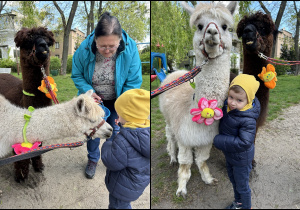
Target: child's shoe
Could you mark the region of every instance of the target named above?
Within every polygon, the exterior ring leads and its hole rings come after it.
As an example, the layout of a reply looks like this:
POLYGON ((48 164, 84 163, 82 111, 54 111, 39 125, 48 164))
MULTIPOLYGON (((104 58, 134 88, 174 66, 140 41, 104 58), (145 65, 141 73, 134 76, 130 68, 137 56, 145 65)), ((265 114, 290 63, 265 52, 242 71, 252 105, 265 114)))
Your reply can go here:
POLYGON ((226 209, 242 209, 242 203, 240 203, 233 201, 233 203, 225 208, 226 209))

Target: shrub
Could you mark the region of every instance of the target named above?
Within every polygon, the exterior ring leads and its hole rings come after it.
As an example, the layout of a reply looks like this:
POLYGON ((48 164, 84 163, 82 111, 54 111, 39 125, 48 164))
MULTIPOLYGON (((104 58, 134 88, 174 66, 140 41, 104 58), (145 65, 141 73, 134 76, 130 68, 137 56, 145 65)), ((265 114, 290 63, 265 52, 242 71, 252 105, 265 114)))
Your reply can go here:
POLYGON ((230 71, 236 75, 238 75, 239 71, 239 69, 235 68, 231 68, 230 71))
POLYGON ((0 68, 11 68, 12 73, 13 72, 17 72, 17 66, 16 62, 9 58, 5 58, 7 59, 0 59, 0 68))
POLYGON ((72 72, 72 61, 73 55, 69 55, 67 61, 67 68, 66 73, 69 74, 72 72))
POLYGON ((50 70, 59 70, 60 73, 61 63, 61 62, 59 58, 57 57, 51 56, 50 59, 50 70))
MULTIPOLYGON (((145 48, 140 54, 141 63, 142 62, 150 62, 150 49, 145 48)), ((142 63, 142 74, 145 75, 149 75, 150 73, 150 63, 142 63)))
MULTIPOLYGON (((289 72, 291 71, 291 67, 290 66, 278 65, 274 65, 277 75, 277 76, 284 75, 289 71, 289 72)), ((281 59, 279 60, 283 60, 285 59, 281 59)), ((278 59, 280 58, 275 58, 278 59)))

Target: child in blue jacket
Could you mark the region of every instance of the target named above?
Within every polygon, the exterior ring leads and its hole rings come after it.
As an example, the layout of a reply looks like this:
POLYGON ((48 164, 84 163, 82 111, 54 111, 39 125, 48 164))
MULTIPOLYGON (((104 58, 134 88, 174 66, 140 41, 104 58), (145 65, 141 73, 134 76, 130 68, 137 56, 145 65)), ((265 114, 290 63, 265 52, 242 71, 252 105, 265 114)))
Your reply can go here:
POLYGON ((230 86, 228 94, 228 99, 224 101, 223 112, 223 117, 220 121, 219 130, 219 134, 214 139, 214 145, 224 153, 226 160, 226 166, 229 178, 233 186, 235 199, 231 205, 225 208, 228 209, 251 209, 251 190, 249 186, 249 177, 252 166, 252 161, 254 157, 254 141, 256 133, 256 121, 260 113, 260 104, 258 100, 255 96, 260 84, 253 75, 241 74, 234 78, 230 86))
POLYGON ((131 209, 131 202, 138 199, 150 182, 150 121, 148 118, 150 114, 150 92, 142 89, 131 89, 123 93, 115 102, 115 109, 119 117, 118 120, 120 128, 120 132, 115 136, 113 140, 104 142, 101 149, 101 158, 103 163, 107 168, 105 180, 106 186, 109 192, 109 208, 122 209, 131 209))

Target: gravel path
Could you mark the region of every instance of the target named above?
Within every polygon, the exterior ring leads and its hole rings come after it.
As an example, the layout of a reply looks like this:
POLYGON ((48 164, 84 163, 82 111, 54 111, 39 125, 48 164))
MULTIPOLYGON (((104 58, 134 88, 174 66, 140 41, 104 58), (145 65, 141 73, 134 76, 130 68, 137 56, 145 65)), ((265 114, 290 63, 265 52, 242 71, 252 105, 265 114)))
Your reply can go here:
MULTIPOLYGON (((250 175, 250 187, 252 191, 252 208, 263 209, 261 208, 300 209, 300 107, 300 103, 283 111, 283 114, 276 119, 265 124, 257 133, 255 157, 257 164, 255 168, 250 175)), ((151 198, 153 202, 152 209, 169 208, 178 208, 187 209, 192 208, 207 209, 214 208, 223 209, 234 200, 232 186, 227 176, 225 164, 224 155, 220 151, 213 147, 211 152, 211 156, 207 163, 213 176, 219 180, 218 185, 214 186, 206 185, 201 179, 200 174, 194 163, 192 167, 192 175, 187 185, 188 194, 186 199, 176 198, 175 194, 177 187, 177 173, 178 165, 173 166, 169 165, 169 158, 166 154, 166 143, 156 150, 152 149, 152 157, 151 198)))

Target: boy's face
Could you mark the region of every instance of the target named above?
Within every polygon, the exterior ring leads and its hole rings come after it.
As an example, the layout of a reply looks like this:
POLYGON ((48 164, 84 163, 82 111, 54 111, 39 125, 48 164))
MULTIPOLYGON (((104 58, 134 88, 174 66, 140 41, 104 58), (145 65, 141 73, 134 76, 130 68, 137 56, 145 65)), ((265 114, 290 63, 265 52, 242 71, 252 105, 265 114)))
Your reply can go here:
POLYGON ((246 106, 248 104, 246 92, 244 91, 239 92, 241 93, 237 93, 232 90, 230 90, 228 94, 228 105, 230 109, 231 110, 236 109, 240 110, 246 106))

